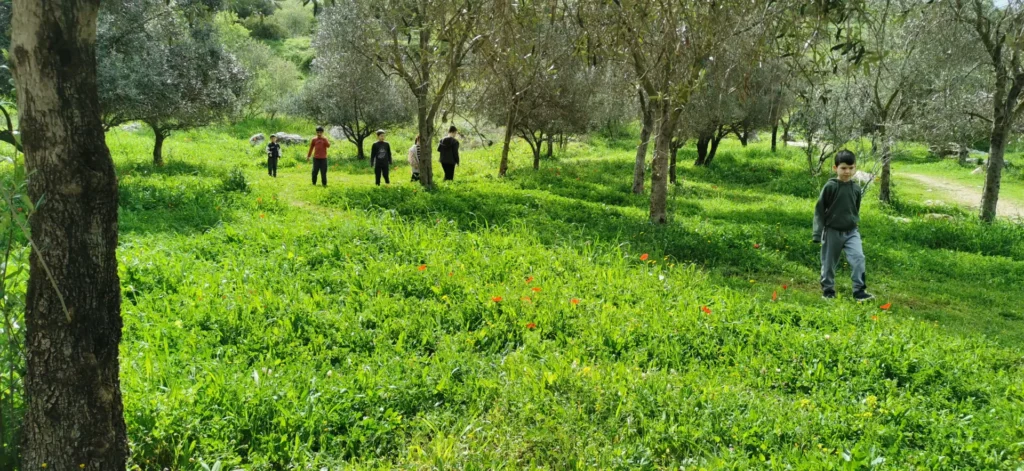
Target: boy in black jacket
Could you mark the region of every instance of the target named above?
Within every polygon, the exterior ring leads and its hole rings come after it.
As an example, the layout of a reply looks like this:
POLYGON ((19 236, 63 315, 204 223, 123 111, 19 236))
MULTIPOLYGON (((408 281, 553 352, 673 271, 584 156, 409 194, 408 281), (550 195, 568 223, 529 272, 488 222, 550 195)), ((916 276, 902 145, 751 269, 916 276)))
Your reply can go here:
POLYGON ((815 208, 813 227, 813 239, 815 243, 821 243, 821 260, 822 264, 820 280, 824 298, 829 299, 835 298, 835 269, 844 250, 852 270, 853 296, 856 301, 865 301, 875 297, 866 292, 866 264, 860 234, 858 230, 859 214, 863 191, 859 184, 853 180, 856 170, 856 157, 850 150, 842 150, 836 154, 834 170, 838 177, 830 179, 823 188, 815 208))
POLYGON ((277 134, 271 134, 270 138, 270 142, 267 147, 268 165, 268 175, 276 178, 277 168, 277 164, 280 157, 280 146, 277 142, 277 134))
POLYGON ((449 127, 449 135, 441 140, 437 149, 439 153, 439 160, 444 171, 444 180, 449 181, 453 181, 455 168, 459 163, 459 141, 455 138, 457 131, 455 126, 449 127))
POLYGON ((392 155, 389 143, 385 141, 385 130, 378 130, 376 133, 378 140, 371 148, 371 164, 374 168, 376 185, 379 186, 382 175, 386 184, 390 185, 389 174, 389 170, 392 163, 392 155))

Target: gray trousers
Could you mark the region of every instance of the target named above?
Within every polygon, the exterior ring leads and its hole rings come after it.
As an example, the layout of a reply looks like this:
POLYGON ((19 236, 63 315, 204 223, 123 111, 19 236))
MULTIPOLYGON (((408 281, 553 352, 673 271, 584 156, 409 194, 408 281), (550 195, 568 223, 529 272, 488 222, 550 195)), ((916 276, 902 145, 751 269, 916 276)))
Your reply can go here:
POLYGON ((823 292, 835 293, 835 269, 839 262, 841 254, 845 251, 847 260, 851 267, 853 288, 854 293, 866 290, 866 264, 860 235, 858 229, 842 232, 825 227, 822 236, 821 259, 822 265, 820 282, 823 292))

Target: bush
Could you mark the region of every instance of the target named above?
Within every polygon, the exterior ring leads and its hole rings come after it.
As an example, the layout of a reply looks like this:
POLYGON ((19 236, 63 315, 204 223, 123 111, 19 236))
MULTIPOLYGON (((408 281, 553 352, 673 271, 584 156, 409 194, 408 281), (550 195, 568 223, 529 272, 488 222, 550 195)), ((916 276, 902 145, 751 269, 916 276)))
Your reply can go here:
POLYGON ((288 37, 306 36, 311 33, 315 20, 313 15, 311 9, 302 6, 301 2, 295 1, 283 3, 280 9, 271 16, 270 20, 279 25, 287 33, 288 37))
POLYGON ((251 37, 264 40, 280 40, 288 37, 288 33, 278 23, 271 21, 266 21, 261 17, 253 17, 246 18, 243 22, 244 27, 249 30, 251 37))
POLYGON ((224 191, 233 192, 231 191, 244 192, 249 192, 249 185, 244 172, 242 169, 236 167, 231 170, 226 177, 222 178, 222 187, 224 191))

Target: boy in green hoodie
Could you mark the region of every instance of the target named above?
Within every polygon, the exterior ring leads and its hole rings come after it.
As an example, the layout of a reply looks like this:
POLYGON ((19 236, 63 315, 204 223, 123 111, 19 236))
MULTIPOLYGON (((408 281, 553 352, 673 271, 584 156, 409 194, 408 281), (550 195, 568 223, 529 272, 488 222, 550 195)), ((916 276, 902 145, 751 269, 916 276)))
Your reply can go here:
POLYGON ((815 208, 813 227, 813 241, 821 244, 821 260, 822 264, 820 281, 824 298, 831 299, 836 297, 835 286, 835 269, 844 250, 852 270, 853 296, 856 301, 866 301, 875 297, 866 292, 866 277, 865 258, 860 235, 858 230, 859 214, 863 193, 861 186, 853 180, 856 170, 856 157, 850 150, 841 150, 836 154, 833 170, 838 176, 825 183, 815 208))

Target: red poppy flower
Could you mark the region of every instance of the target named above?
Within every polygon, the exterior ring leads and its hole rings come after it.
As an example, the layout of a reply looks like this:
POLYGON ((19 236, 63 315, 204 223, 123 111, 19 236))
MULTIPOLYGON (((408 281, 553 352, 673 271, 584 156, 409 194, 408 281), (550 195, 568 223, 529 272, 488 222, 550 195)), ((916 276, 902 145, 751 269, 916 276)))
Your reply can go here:
POLYGON ((710 315, 712 311, 711 310, 711 309, 706 306, 702 306, 701 309, 705 314, 710 315))
POLYGON ((580 301, 576 298, 572 298, 571 301, 572 304, 574 305, 578 305, 580 301))
POLYGON ((641 261, 645 261, 648 260, 649 256, 649 254, 645 253, 641 255, 640 258, 641 261))
POLYGON ((531 283, 534 279, 534 277, 530 276, 524 281, 528 284, 531 283))
POLYGON ((421 264, 418 268, 419 271, 425 271, 427 267, 425 264, 421 264))
POLYGON ((534 292, 541 292, 542 289, 539 287, 534 287, 530 289, 534 292))
POLYGON ((536 324, 532 322, 526 324, 526 328, 532 330, 536 328, 536 324))
POLYGON ((885 304, 880 306, 880 309, 883 310, 889 310, 891 307, 891 303, 887 303, 885 304))
POLYGON ((776 301, 778 298, 778 296, 777 291, 773 291, 772 297, 772 301, 776 301))
POLYGON ((788 289, 788 285, 784 284, 783 283, 782 288, 783 290, 787 290, 788 289))
POLYGON ((756 243, 754 243, 753 246, 755 249, 759 249, 761 248, 760 244, 756 243))
POLYGON ((492 297, 491 300, 496 303, 500 303, 501 302, 503 298, 501 297, 492 297))

